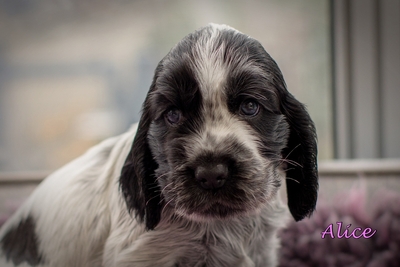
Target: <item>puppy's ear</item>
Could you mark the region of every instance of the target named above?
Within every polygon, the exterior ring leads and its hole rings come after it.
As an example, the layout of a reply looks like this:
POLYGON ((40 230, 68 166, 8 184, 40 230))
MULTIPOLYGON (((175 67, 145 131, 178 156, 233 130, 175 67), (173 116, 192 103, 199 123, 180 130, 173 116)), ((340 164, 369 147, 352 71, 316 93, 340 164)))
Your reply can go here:
POLYGON ((281 101, 281 112, 285 115, 286 119, 289 124, 290 133, 287 146, 283 151, 283 158, 287 158, 288 168, 286 172, 286 177, 288 201, 289 210, 296 221, 302 220, 305 217, 311 215, 315 208, 317 199, 318 187, 317 152, 316 130, 314 124, 309 115, 304 105, 297 101, 285 88, 281 101))
POLYGON ((154 159, 149 147, 148 140, 148 132, 150 124, 152 120, 149 102, 149 96, 155 88, 155 81, 157 77, 157 71, 145 101, 143 105, 141 118, 139 122, 137 132, 133 141, 132 147, 126 159, 120 178, 120 187, 124 196, 128 209, 136 213, 136 218, 145 223, 148 230, 154 229, 160 221, 161 211, 161 196, 158 184, 155 175, 155 170, 159 167, 154 159))

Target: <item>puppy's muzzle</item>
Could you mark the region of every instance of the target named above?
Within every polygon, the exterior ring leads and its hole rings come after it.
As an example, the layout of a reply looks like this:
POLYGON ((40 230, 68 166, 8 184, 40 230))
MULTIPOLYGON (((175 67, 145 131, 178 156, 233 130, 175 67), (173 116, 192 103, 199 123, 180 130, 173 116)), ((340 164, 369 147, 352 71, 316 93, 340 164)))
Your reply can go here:
POLYGON ((229 175, 229 171, 227 165, 226 165, 222 163, 213 163, 211 164, 198 166, 195 171, 195 178, 202 188, 208 190, 213 190, 221 188, 225 183, 229 175))

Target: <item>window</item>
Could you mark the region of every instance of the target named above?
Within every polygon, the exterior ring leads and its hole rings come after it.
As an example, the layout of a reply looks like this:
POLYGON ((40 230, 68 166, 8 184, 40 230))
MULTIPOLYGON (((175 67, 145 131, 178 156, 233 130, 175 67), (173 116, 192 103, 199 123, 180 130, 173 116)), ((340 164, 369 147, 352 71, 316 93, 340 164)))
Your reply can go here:
POLYGON ((400 158, 400 107, 398 102, 400 98, 400 1, 375 1, 371 0, 363 1, 333 1, 334 51, 335 64, 334 73, 335 88, 336 156, 340 158, 400 158))

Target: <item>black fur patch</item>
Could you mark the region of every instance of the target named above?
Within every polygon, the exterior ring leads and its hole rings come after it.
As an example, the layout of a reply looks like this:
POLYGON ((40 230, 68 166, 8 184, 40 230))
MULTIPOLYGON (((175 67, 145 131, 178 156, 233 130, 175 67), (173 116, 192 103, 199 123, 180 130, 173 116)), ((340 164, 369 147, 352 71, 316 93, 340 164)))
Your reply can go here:
POLYGON ((13 264, 18 265, 25 262, 32 266, 36 266, 44 262, 43 260, 43 256, 39 254, 38 247, 38 239, 35 233, 35 223, 34 219, 29 215, 25 220, 21 220, 18 225, 10 229, 4 236, 1 241, 1 247, 6 257, 7 261, 11 260, 13 264))

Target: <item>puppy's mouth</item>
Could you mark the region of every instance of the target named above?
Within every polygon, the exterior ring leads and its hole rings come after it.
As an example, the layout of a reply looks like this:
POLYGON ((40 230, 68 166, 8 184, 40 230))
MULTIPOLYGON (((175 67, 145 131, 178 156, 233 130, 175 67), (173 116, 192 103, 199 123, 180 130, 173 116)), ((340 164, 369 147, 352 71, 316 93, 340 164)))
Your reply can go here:
POLYGON ((236 216, 245 212, 245 210, 238 207, 233 207, 219 203, 218 202, 204 209, 197 212, 196 213, 201 216, 207 218, 218 218, 223 219, 232 217, 236 216))
POLYGON ((206 205, 202 207, 200 206, 187 210, 183 210, 179 213, 185 217, 188 217, 197 220, 222 219, 227 219, 231 218, 236 217, 243 214, 248 213, 248 209, 243 208, 241 205, 234 205, 217 201, 216 201, 211 204, 206 205))

